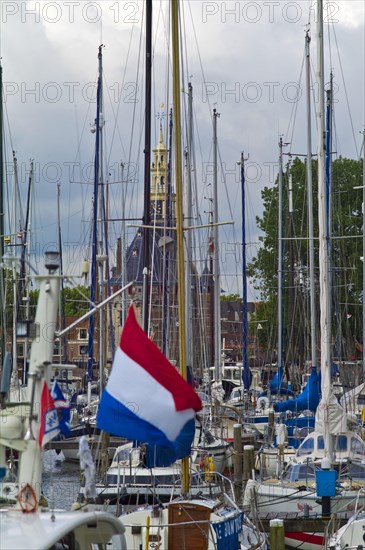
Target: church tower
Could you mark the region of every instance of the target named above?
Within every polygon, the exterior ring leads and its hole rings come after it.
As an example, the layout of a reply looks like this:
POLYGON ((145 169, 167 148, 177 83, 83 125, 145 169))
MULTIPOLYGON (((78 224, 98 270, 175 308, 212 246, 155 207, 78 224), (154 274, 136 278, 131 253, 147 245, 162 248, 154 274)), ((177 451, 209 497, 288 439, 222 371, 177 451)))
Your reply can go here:
POLYGON ((156 222, 156 225, 166 225, 168 220, 174 220, 175 204, 175 194, 170 191, 168 181, 168 152, 166 146, 163 141, 163 136, 162 127, 160 124, 159 141, 157 147, 153 149, 153 160, 151 170, 151 189, 150 204, 151 208, 150 217, 152 223, 156 222))

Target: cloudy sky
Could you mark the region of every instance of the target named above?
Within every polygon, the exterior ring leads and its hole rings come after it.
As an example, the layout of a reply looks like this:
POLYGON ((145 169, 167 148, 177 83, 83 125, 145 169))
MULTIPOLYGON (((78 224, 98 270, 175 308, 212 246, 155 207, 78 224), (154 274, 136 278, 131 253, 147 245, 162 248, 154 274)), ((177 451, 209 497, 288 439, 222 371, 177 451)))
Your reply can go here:
MULTIPOLYGON (((29 173, 29 161, 34 158, 35 176, 33 215, 33 248, 38 255, 46 245, 57 241, 57 183, 61 189, 61 228, 67 264, 76 272, 81 258, 89 256, 93 156, 95 136, 89 131, 95 117, 95 85, 98 67, 97 54, 99 45, 103 44, 105 132, 104 162, 109 181, 109 218, 121 218, 123 190, 127 193, 126 217, 141 217, 143 184, 144 4, 143 0, 90 2, 86 1, 34 2, 1 0, 1 54, 3 70, 6 128, 5 144, 8 178, 11 186, 12 150, 16 151, 20 192, 24 205, 29 173)), ((239 170, 237 164, 242 150, 249 159, 246 164, 246 206, 248 258, 258 249, 255 216, 261 213, 261 189, 272 184, 277 173, 278 136, 291 143, 286 150, 305 155, 304 36, 309 24, 311 36, 313 112, 317 97, 316 72, 316 13, 314 0, 288 1, 216 1, 182 0, 183 113, 185 108, 188 79, 193 83, 198 204, 202 219, 206 222, 211 203, 212 109, 219 110, 218 139, 221 164, 219 172, 219 218, 223 221, 235 219, 235 226, 220 230, 223 285, 228 292, 240 291, 240 282, 235 267, 241 263, 241 218, 239 170)), ((335 144, 336 154, 357 159, 360 155, 361 135, 365 123, 364 90, 365 13, 363 0, 325 1, 325 59, 327 82, 331 68, 334 74, 335 144)), ((169 61, 167 1, 154 0, 153 142, 157 141, 159 120, 166 131, 167 115, 171 106, 171 66, 169 61)), ((112 249, 120 232, 120 222, 110 223, 110 242, 112 249)), ((317 148, 315 118, 313 114, 313 149, 317 148)), ((14 217, 9 203, 9 220, 14 217)))

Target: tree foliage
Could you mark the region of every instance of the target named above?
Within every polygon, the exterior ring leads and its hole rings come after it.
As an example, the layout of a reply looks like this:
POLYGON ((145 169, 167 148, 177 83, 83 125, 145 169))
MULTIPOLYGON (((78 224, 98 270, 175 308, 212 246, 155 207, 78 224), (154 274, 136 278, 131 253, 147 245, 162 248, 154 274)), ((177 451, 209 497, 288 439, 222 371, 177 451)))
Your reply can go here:
MULTIPOLYGON (((331 276, 332 296, 332 323, 335 352, 338 356, 347 357, 354 353, 354 335, 361 335, 362 289, 362 233, 363 229, 362 204, 362 191, 353 188, 362 185, 362 162, 340 157, 332 163, 329 199, 331 276)), ((283 222, 283 347, 294 360, 301 361, 310 357, 310 319, 308 213, 306 163, 296 158, 285 167, 283 177, 283 210, 280 214, 283 222), (289 214, 289 189, 290 173, 293 190, 293 213, 289 214)), ((261 346, 275 347, 278 340, 278 218, 278 179, 273 187, 262 190, 263 216, 256 218, 257 225, 263 234, 260 238, 262 245, 248 267, 248 275, 259 292, 262 300, 255 313, 254 322, 266 319, 268 328, 258 334, 261 346)), ((316 318, 318 326, 319 306, 318 229, 317 161, 313 161, 312 168, 314 234, 316 318)))
POLYGON ((65 316, 73 316, 78 317, 86 313, 90 308, 89 298, 90 296, 90 289, 86 287, 80 285, 75 287, 65 287, 64 291, 65 311, 65 316))

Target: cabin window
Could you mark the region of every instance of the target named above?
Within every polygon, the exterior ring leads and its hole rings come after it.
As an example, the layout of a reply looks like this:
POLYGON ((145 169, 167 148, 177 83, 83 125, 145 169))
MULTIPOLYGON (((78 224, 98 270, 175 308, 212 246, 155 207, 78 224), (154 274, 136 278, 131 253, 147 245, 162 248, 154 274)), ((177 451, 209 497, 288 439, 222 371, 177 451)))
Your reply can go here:
POLYGON ((352 479, 361 480, 365 481, 365 469, 364 465, 356 464, 351 464, 350 466, 350 470, 349 474, 352 479))
POLYGON ((363 442, 362 442, 358 439, 354 437, 352 437, 351 440, 351 452, 361 454, 365 453, 365 446, 363 442))
POLYGON ((298 449, 298 454, 299 456, 307 454, 311 454, 314 450, 314 440, 313 438, 309 438, 302 443, 298 449))
POLYGON ((319 450, 323 450, 324 448, 324 440, 323 436, 319 436, 317 442, 317 449, 319 450))
POLYGON ((336 450, 339 451, 346 451, 347 449, 347 436, 345 435, 338 435, 336 439, 336 450))
POLYGON ((290 482, 304 481, 305 480, 314 478, 314 470, 313 465, 301 464, 292 465, 288 472, 288 474, 283 476, 283 479, 289 479, 290 482))

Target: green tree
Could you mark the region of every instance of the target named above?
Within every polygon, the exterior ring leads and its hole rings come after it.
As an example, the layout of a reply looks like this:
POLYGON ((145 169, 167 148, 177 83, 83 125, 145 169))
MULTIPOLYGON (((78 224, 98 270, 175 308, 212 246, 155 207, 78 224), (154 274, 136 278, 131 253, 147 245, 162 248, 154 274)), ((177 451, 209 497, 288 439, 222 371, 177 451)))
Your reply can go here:
POLYGON ((80 285, 75 287, 64 287, 65 312, 65 316, 72 316, 79 317, 86 313, 90 308, 90 304, 89 300, 90 294, 90 289, 86 287, 80 285))
MULTIPOLYGON (((355 186, 362 185, 362 161, 340 158, 332 162, 332 171, 330 197, 331 268, 333 327, 333 336, 336 341, 335 352, 341 356, 350 356, 354 351, 354 335, 361 334, 362 276, 362 263, 360 259, 362 255, 362 190, 354 190, 355 186)), ((284 237, 283 250, 283 310, 284 314, 283 349, 295 348, 296 357, 289 358, 300 361, 309 357, 310 341, 308 207, 306 173, 306 163, 295 157, 291 163, 291 170, 293 190, 293 216, 289 217, 289 164, 284 168, 283 187, 283 233, 284 237)), ((251 320, 258 322, 263 319, 268 320, 267 329, 259 332, 258 337, 263 348, 275 347, 278 340, 278 306, 277 302, 278 272, 278 180, 272 188, 265 187, 262 193, 263 205, 263 215, 255 219, 263 235, 260 239, 262 246, 248 267, 248 275, 259 292, 262 302, 251 320)), ((317 315, 319 310, 318 279, 318 233, 317 162, 313 161, 313 207, 316 292, 317 315)))

